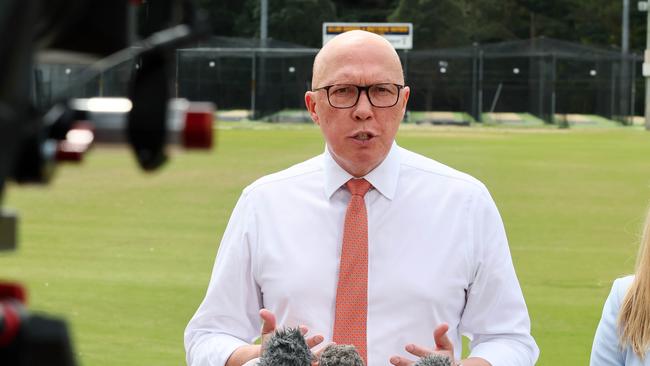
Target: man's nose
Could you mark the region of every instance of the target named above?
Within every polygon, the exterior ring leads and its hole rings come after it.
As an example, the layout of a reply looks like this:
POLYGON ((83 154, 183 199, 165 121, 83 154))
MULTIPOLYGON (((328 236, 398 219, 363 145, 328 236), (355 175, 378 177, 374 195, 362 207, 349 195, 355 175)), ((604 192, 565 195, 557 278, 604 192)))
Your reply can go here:
POLYGON ((354 109, 354 118, 358 120, 364 120, 370 118, 372 114, 372 105, 370 102, 369 96, 367 90, 361 90, 360 93, 359 98, 356 105, 354 109))

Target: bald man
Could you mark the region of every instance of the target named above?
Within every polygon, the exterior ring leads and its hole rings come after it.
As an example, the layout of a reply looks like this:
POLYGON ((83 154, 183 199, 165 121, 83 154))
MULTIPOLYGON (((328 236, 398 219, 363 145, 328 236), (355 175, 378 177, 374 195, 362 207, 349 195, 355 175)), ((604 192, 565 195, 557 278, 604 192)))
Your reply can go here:
POLYGON ((305 104, 314 122, 319 126, 326 144, 323 154, 272 175, 263 177, 244 189, 223 236, 206 296, 184 333, 188 365, 242 365, 260 356, 262 347, 253 341, 262 334, 262 344, 277 327, 301 327, 314 353, 336 339, 351 339, 369 366, 384 365, 408 366, 429 353, 446 353, 456 365, 526 366, 535 364, 539 351, 531 335, 529 317, 512 262, 501 218, 485 186, 475 178, 397 146, 395 139, 410 94, 397 53, 383 37, 361 31, 350 31, 335 37, 323 47, 314 60, 312 89, 305 94, 305 104), (354 188, 361 181, 369 191, 359 193, 363 208, 362 223, 349 227, 346 218, 354 188), (349 229, 364 243, 363 259, 348 267, 349 229), (463 334, 471 339, 469 359, 460 360, 463 334), (343 301, 346 286, 363 290, 343 301), (351 329, 354 337, 350 338, 340 329, 351 329), (352 270, 356 274, 344 277, 341 273, 352 270), (355 302, 354 311, 343 307, 355 302))

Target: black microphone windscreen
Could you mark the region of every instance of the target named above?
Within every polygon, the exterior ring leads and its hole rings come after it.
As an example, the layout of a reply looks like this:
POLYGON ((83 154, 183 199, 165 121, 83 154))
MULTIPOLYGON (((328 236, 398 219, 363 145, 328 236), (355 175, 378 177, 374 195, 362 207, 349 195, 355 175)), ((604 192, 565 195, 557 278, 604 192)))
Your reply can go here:
POLYGON ((364 366, 363 360, 357 352, 355 347, 351 345, 331 345, 326 347, 321 355, 319 365, 322 366, 364 366))
POLYGON ((416 362, 414 366, 452 366, 451 360, 448 356, 437 354, 431 354, 420 359, 416 362))
POLYGON ((259 366, 311 366, 312 354, 303 336, 298 328, 289 328, 276 331, 264 346, 260 360, 259 366))

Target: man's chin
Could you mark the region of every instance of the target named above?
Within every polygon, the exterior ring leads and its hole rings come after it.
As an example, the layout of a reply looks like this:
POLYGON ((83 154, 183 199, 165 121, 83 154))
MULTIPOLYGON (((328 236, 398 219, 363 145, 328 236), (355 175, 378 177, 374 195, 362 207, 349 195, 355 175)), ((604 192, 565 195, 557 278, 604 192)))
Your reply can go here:
POLYGON ((378 159, 376 155, 361 154, 354 157, 352 166, 353 166, 354 173, 350 172, 352 174, 358 177, 366 175, 374 169, 383 161, 383 157, 378 159))

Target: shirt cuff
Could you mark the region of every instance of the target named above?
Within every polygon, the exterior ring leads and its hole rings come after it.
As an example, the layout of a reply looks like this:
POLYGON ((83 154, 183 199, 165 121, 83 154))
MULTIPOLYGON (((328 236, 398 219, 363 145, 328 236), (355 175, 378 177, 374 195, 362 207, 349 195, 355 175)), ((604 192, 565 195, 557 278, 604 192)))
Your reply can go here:
POLYGON ((188 357, 188 366, 221 366, 225 365, 228 359, 236 349, 242 346, 249 345, 249 343, 228 335, 219 334, 204 335, 205 339, 193 347, 190 351, 188 357))
POLYGON ((501 340, 497 341, 489 341, 483 342, 475 346, 468 357, 477 357, 482 358, 489 362, 492 366, 530 366, 534 365, 534 360, 537 358, 534 350, 529 350, 527 346, 518 342, 510 340, 501 340))

